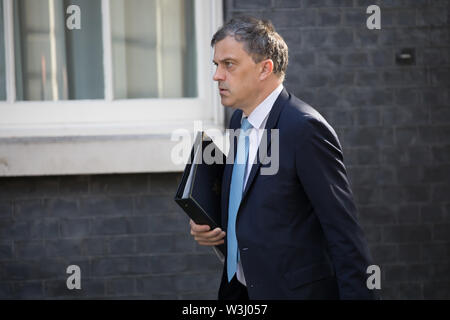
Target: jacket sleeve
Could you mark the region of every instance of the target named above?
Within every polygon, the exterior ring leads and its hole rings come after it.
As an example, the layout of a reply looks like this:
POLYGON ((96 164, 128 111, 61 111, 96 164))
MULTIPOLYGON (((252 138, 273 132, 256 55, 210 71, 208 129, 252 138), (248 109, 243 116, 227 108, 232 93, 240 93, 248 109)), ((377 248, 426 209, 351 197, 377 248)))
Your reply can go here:
POLYGON ((376 292, 367 288, 366 282, 369 275, 366 271, 368 266, 372 264, 367 244, 362 230, 356 218, 356 209, 347 176, 340 144, 335 132, 325 121, 312 117, 307 117, 305 122, 300 127, 295 159, 297 175, 310 201, 319 220, 326 239, 337 279, 340 297, 342 299, 372 299, 377 298, 376 292))

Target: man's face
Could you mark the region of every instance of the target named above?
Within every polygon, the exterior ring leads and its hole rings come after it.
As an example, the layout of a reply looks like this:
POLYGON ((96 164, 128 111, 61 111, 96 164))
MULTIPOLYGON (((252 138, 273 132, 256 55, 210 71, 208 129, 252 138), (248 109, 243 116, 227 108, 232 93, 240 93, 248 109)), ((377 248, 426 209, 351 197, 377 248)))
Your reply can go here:
POLYGON ((213 62, 217 67, 213 80, 218 81, 218 85, 221 98, 221 102, 224 106, 242 109, 248 109, 252 107, 257 96, 259 83, 258 72, 258 64, 255 63, 250 55, 244 50, 242 42, 237 42, 233 37, 229 36, 215 44, 214 58, 213 62))

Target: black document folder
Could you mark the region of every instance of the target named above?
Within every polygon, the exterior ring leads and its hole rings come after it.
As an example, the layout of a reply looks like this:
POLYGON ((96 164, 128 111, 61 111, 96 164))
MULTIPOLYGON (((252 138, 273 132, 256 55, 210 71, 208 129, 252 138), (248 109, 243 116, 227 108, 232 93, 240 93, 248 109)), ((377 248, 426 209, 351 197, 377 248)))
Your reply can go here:
MULTIPOLYGON (((206 224, 210 226, 212 230, 217 227, 221 227, 221 189, 222 179, 226 158, 222 152, 204 132, 199 132, 196 137, 186 166, 179 186, 175 196, 175 200, 191 219, 197 224, 206 224)), ((215 246, 223 254, 225 254, 225 245, 215 246)))

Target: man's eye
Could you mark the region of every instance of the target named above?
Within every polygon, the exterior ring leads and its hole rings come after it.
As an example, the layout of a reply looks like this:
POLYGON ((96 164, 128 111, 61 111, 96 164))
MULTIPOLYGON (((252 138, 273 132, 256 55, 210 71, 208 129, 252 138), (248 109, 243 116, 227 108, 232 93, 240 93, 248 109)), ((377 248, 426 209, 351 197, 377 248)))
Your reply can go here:
POLYGON ((233 63, 231 62, 226 62, 226 67, 229 68, 233 66, 233 63))

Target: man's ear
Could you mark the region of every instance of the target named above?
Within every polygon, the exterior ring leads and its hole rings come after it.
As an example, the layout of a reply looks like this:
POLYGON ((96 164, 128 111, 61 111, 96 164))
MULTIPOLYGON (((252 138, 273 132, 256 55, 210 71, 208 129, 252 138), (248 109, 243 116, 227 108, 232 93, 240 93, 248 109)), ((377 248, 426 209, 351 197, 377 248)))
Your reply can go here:
POLYGON ((260 62, 261 65, 260 80, 265 80, 271 73, 272 75, 274 65, 273 61, 271 59, 267 59, 260 62))

